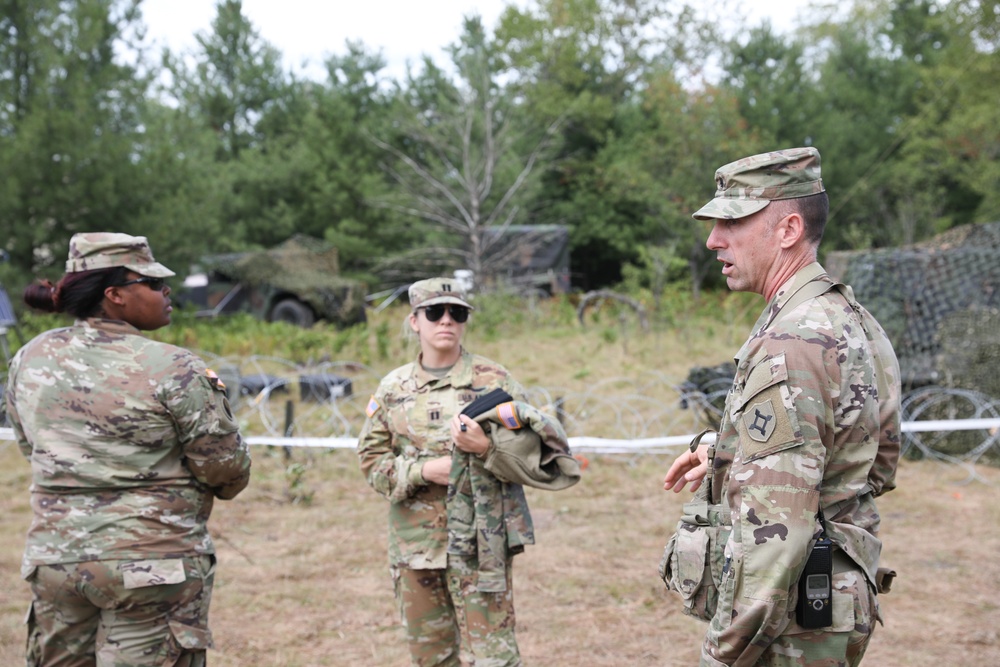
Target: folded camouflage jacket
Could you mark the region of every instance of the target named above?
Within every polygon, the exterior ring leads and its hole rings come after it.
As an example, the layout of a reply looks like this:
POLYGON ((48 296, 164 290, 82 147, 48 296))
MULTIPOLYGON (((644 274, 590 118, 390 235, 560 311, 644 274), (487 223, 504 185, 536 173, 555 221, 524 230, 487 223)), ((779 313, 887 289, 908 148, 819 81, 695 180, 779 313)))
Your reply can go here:
POLYGON ((460 451, 454 451, 447 499, 448 553, 478 559, 478 591, 498 592, 506 589, 506 558, 523 550, 523 544, 517 542, 517 532, 507 532, 505 517, 509 511, 525 504, 522 483, 551 490, 566 488, 580 480, 579 463, 570 455, 566 436, 558 422, 526 403, 511 400, 500 404, 474 417, 490 436, 491 444, 484 458, 460 451))

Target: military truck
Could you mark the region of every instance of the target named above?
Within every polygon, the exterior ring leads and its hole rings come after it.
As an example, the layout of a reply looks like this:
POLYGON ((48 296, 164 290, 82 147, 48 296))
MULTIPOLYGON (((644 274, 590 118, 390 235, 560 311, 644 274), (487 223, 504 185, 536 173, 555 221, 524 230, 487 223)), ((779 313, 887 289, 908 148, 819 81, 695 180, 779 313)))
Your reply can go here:
POLYGON ((184 294, 179 300, 183 304, 196 306, 198 316, 210 317, 237 312, 248 312, 265 321, 283 321, 307 328, 320 319, 338 326, 348 326, 365 321, 365 285, 359 281, 340 275, 338 249, 319 240, 303 235, 296 235, 276 247, 266 250, 207 256, 203 258, 197 270, 186 278, 184 294))

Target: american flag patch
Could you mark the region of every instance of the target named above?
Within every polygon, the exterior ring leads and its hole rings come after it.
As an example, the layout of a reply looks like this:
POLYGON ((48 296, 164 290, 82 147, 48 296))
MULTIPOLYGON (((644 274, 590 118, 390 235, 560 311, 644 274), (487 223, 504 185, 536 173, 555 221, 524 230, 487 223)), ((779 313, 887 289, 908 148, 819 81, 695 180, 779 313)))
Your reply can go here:
POLYGON ((373 416, 378 410, 380 406, 373 395, 372 395, 366 407, 366 414, 369 418, 373 416))
POLYGON ((497 408, 497 415, 502 424, 509 429, 514 430, 521 428, 522 425, 518 417, 514 402, 508 402, 499 405, 497 408))
POLYGON ((219 389, 225 389, 226 387, 224 383, 215 372, 211 369, 206 369, 206 375, 214 386, 219 389))

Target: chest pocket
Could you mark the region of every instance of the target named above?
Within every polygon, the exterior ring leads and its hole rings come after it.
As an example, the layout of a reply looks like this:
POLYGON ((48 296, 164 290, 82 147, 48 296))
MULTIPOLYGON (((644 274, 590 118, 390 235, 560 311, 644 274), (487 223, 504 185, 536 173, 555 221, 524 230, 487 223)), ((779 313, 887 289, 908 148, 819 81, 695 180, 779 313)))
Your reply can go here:
POLYGON ((739 435, 741 459, 746 462, 801 444, 803 440, 787 381, 788 375, 783 355, 776 355, 757 364, 750 372, 738 398, 734 403, 731 419, 739 435))

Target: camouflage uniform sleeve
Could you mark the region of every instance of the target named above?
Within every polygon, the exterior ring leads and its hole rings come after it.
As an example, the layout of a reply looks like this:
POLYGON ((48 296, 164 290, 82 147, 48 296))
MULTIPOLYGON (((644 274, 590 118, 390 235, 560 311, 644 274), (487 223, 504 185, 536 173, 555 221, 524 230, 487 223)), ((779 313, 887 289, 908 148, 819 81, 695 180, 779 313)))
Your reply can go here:
POLYGON ((808 551, 818 526, 819 489, 824 473, 827 432, 826 410, 835 403, 830 387, 839 387, 841 374, 836 348, 821 350, 819 345, 783 343, 784 352, 764 359, 748 373, 741 402, 732 408, 731 418, 739 434, 738 452, 730 474, 729 499, 733 520, 733 533, 728 543, 718 611, 712 621, 703 649, 702 665, 754 664, 766 648, 788 627, 790 611, 790 595, 803 570, 808 551))
POLYGON ((876 497, 896 488, 895 476, 901 449, 901 374, 898 360, 888 336, 871 315, 865 311, 866 323, 871 329, 871 340, 876 361, 876 371, 878 375, 878 390, 880 427, 878 451, 870 473, 868 482, 876 497))
POLYGON ((367 411, 368 416, 359 438, 358 453, 361 470, 368 484, 377 492, 391 502, 397 502, 410 497, 419 489, 427 485, 421 474, 423 461, 417 458, 406 455, 397 449, 393 432, 390 426, 387 405, 387 391, 383 384, 370 399, 367 411))
POLYGON ((16 391, 14 378, 16 377, 18 366, 18 357, 15 357, 10 366, 4 393, 4 399, 6 406, 6 414, 8 422, 12 428, 15 440, 20 451, 24 457, 30 461, 32 454, 32 447, 24 434, 20 419, 15 406, 16 391))
POLYGON ((197 360, 189 360, 189 382, 182 383, 182 389, 167 397, 167 405, 177 424, 186 466, 195 478, 210 488, 217 498, 232 499, 247 486, 250 478, 251 459, 248 447, 238 431, 238 427, 225 394, 225 386, 197 360))

